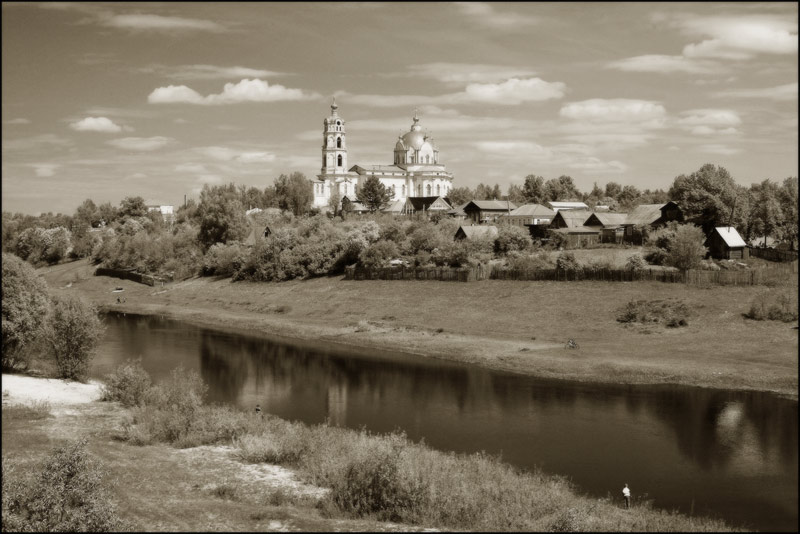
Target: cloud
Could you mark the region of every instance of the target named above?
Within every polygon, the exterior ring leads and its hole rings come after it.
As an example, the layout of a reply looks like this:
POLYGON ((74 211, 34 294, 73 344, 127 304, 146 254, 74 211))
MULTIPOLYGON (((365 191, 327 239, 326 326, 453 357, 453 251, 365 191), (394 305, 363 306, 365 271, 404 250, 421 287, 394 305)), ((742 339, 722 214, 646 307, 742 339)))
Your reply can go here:
POLYGON ((70 124, 70 126, 73 130, 80 131, 105 132, 118 132, 122 130, 122 127, 105 117, 86 117, 86 118, 70 124))
POLYGON ((701 152, 725 155, 733 155, 742 151, 737 148, 732 148, 725 145, 719 144, 707 144, 696 147, 701 152))
POLYGON ((522 155, 528 156, 537 155, 549 155, 553 152, 536 143, 528 141, 483 141, 475 143, 475 146, 482 151, 497 154, 522 155))
POLYGON ((101 17, 101 24, 110 27, 139 31, 208 31, 217 32, 226 30, 223 26, 213 21, 196 19, 148 14, 116 14, 101 17))
POLYGON ((46 147, 51 148, 57 146, 67 146, 72 144, 70 141, 54 134, 43 134, 41 135, 16 139, 2 139, 2 151, 20 151, 45 148, 46 147))
POLYGON ((798 82, 787 84, 768 88, 750 89, 727 90, 714 93, 714 97, 762 98, 785 101, 798 100, 798 82))
POLYGON ((757 54, 788 54, 797 53, 798 45, 797 22, 788 18, 762 15, 746 15, 742 16, 687 17, 678 24, 688 33, 711 37, 700 42, 686 45, 683 50, 683 55, 687 57, 705 57, 740 60, 749 58, 757 54))
POLYGON ((206 147, 200 147, 193 149, 196 152, 204 155, 212 159, 220 161, 231 161, 243 163, 266 163, 275 161, 276 157, 275 154, 261 151, 246 151, 236 150, 231 148, 218 146, 210 146, 206 147))
POLYGON ((51 177, 55 175, 55 170, 61 166, 59 164, 43 163, 35 163, 30 165, 34 170, 37 177, 51 177))
POLYGON ((688 126, 702 125, 713 126, 735 126, 741 124, 741 120, 738 114, 734 110, 724 109, 692 109, 680 113, 685 116, 677 121, 678 124, 688 126))
POLYGON ((723 68, 718 62, 708 60, 689 58, 683 56, 650 54, 632 57, 610 62, 605 67, 630 72, 649 72, 666 74, 677 72, 696 74, 706 74, 722 72, 723 68))
POLYGON ((191 163, 182 163, 184 164, 179 164, 174 167, 175 172, 201 173, 207 173, 208 171, 205 166, 201 164, 191 163))
POLYGON ((454 4, 460 11, 465 16, 480 24, 500 29, 511 29, 524 27, 537 24, 539 20, 535 17, 510 11, 498 12, 493 5, 483 2, 455 2, 454 4))
POLYGON ((695 135, 734 135, 740 133, 737 129, 732 127, 726 128, 720 128, 716 129, 705 125, 696 126, 691 129, 691 133, 695 135))
POLYGON ((196 91, 184 85, 176 86, 172 85, 155 89, 148 97, 148 102, 152 104, 175 103, 184 103, 202 105, 217 105, 247 102, 270 102, 319 99, 320 95, 313 93, 306 93, 299 89, 287 88, 278 84, 271 85, 265 81, 257 79, 244 79, 237 83, 225 83, 222 93, 203 96, 196 91))
POLYGON ((659 103, 652 101, 629 99, 591 99, 563 105, 559 113, 564 118, 606 122, 650 121, 662 119, 666 114, 665 108, 659 103))
POLYGON ((498 105, 518 105, 524 102, 549 100, 563 97, 566 87, 563 82, 547 82, 537 77, 524 79, 512 78, 500 83, 474 83, 467 85, 463 92, 432 96, 420 95, 352 95, 340 92, 336 94, 337 97, 344 96, 351 102, 367 106, 380 107, 430 106, 441 105, 487 103, 498 105))
POLYGON ((16 119, 6 120, 8 121, 3 121, 3 124, 16 125, 26 124, 30 124, 31 122, 29 119, 25 118, 14 118, 16 119))
POLYGON ((531 69, 509 66, 486 64, 455 63, 435 62, 423 64, 410 65, 407 72, 387 75, 389 77, 400 77, 411 76, 432 79, 449 84, 460 84, 482 82, 496 82, 509 79, 533 76, 536 72, 531 69))
POLYGON ((622 162, 617 160, 605 161, 595 157, 585 157, 572 162, 565 165, 570 169, 579 170, 589 174, 621 173, 626 171, 628 166, 622 162))
POLYGON ((139 72, 155 73, 175 79, 185 80, 223 79, 228 78, 259 78, 282 75, 286 75, 286 73, 246 67, 240 66, 224 67, 204 64, 196 64, 192 65, 182 65, 173 67, 162 65, 153 65, 139 69, 139 72))
POLYGON ((151 151, 159 149, 173 142, 175 140, 169 137, 157 136, 145 138, 137 137, 128 137, 107 141, 107 144, 126 150, 137 151, 151 151))

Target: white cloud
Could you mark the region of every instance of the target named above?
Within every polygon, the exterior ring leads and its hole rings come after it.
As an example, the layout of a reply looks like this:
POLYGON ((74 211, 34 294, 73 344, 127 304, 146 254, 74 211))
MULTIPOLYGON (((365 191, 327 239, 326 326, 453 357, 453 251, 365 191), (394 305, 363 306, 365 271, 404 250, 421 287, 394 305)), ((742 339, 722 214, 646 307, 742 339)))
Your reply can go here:
POLYGON ((257 79, 244 79, 237 83, 225 83, 222 93, 203 96, 196 91, 184 85, 176 86, 172 85, 155 89, 148 97, 148 103, 183 103, 205 105, 212 105, 231 104, 245 102, 268 102, 318 99, 319 95, 312 93, 306 93, 300 89, 288 88, 278 84, 271 85, 265 81, 257 79))
POLYGON ((101 17, 101 23, 106 26, 131 30, 148 31, 222 31, 226 28, 213 21, 178 17, 165 16, 149 14, 116 14, 101 17))
POLYGON ((628 167, 622 162, 617 160, 605 161, 595 157, 585 157, 567 164, 568 168, 582 171, 589 174, 622 173, 626 171, 628 167))
POLYGON ((684 56, 664 55, 657 55, 644 55, 626 58, 608 63, 605 67, 623 71, 634 72, 648 72, 668 74, 668 73, 681 72, 695 74, 704 74, 722 72, 722 67, 716 62, 707 60, 688 58, 684 56))
POLYGON ((30 124, 31 122, 29 119, 25 118, 14 118, 16 119, 6 120, 8 121, 3 121, 3 124, 16 125, 26 124, 30 124))
POLYGON ((798 100, 798 82, 786 84, 774 87, 755 89, 749 89, 727 90, 714 93, 714 96, 719 97, 761 98, 776 100, 798 100))
POLYGON ((80 131, 107 132, 118 132, 122 130, 122 127, 105 117, 87 117, 83 119, 70 124, 70 126, 73 130, 80 131))
POLYGON ((725 155, 733 155, 741 152, 741 149, 729 147, 721 144, 706 144, 696 147, 701 152, 725 155))
POLYGON ((222 161, 230 161, 244 163, 266 163, 275 161, 276 157, 275 154, 261 151, 244 151, 232 149, 227 147, 215 146, 194 148, 194 151, 215 160, 222 161))
POLYGON ((797 53, 798 47, 797 21, 782 17, 759 15, 745 15, 743 16, 694 17, 683 18, 678 24, 688 33, 710 37, 700 42, 686 45, 683 50, 683 55, 689 57, 705 57, 740 60, 749 58, 757 54, 786 54, 797 53))
POLYGON ((665 108, 659 103, 651 101, 628 99, 590 99, 563 105, 559 112, 562 117, 573 119, 607 122, 624 122, 633 121, 637 122, 659 120, 663 118, 666 114, 665 108))
POLYGON ((59 164, 41 163, 29 164, 34 170, 37 177, 51 177, 55 175, 55 170, 61 166, 59 164))
POLYGON ((538 19, 532 16, 520 14, 516 12, 508 11, 501 12, 497 11, 493 5, 483 2, 455 2, 454 4, 461 12, 464 15, 480 24, 506 30, 533 25, 538 23, 538 19))
POLYGON ((128 137, 107 141, 107 144, 126 150, 137 151, 153 151, 164 147, 174 141, 172 138, 160 136, 155 136, 153 137, 144 138, 136 137, 128 137))
POLYGON ((51 148, 57 146, 67 146, 72 144, 69 140, 54 134, 41 134, 43 135, 14 139, 2 139, 2 151, 10 151, 40 149, 46 147, 51 148))
POLYGON ((389 75, 393 77, 406 76, 413 76, 427 78, 450 84, 460 84, 482 82, 496 82, 509 79, 533 76, 536 72, 531 69, 508 66, 484 64, 434 62, 425 64, 409 65, 408 72, 389 75))
POLYGON ((544 155, 548 155, 553 152, 536 143, 528 141, 482 141, 474 144, 478 149, 485 152, 524 156, 544 155))
POLYGON ((709 126, 735 126, 741 124, 741 120, 738 114, 734 110, 724 109, 694 109, 681 112, 684 117, 676 122, 681 125, 688 126, 702 125, 709 126))
POLYGON ((175 172, 201 173, 207 173, 208 171, 205 166, 201 164, 191 163, 182 163, 184 164, 179 164, 174 167, 175 172))
POLYGON ((714 128, 703 125, 699 125, 701 126, 696 126, 691 129, 691 133, 695 135, 734 135, 740 133, 737 129, 732 127, 726 128, 714 128))
POLYGON ((154 72, 174 79, 189 80, 218 79, 233 78, 260 78, 281 75, 285 75, 285 73, 239 66, 226 67, 203 64, 194 64, 192 65, 181 65, 172 67, 163 65, 152 65, 138 70, 141 72, 154 72))

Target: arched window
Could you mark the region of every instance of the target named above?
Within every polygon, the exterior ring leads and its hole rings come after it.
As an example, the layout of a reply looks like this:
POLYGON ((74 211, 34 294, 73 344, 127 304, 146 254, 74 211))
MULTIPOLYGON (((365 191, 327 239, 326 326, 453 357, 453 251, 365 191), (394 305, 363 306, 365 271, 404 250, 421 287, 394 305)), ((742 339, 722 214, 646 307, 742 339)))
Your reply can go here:
POLYGON ((418 184, 417 191, 418 196, 422 196, 422 185, 420 184, 418 184))
POLYGON ((337 137, 337 141, 336 142, 337 148, 341 148, 342 146, 342 141, 341 137, 337 137))
POLYGON ((338 155, 337 158, 337 166, 340 167, 341 167, 343 162, 342 155, 338 155))
POLYGON ((427 195, 427 196, 431 196, 431 186, 432 185, 428 184, 426 189, 427 195))
POLYGON ((337 126, 340 126, 341 125, 341 121, 339 120, 337 120, 336 123, 337 126))
POLYGON ((441 187, 438 183, 436 186, 436 194, 439 195, 441 194, 441 190, 440 189, 441 187))
POLYGON ((426 163, 430 163, 430 155, 426 155, 425 160, 426 163))

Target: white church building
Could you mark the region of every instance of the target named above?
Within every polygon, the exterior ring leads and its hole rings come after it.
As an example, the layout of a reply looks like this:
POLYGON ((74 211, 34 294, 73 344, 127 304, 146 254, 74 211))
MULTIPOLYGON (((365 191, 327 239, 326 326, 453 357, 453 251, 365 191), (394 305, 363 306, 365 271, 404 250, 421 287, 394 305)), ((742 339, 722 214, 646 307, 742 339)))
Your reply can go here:
POLYGON ((313 181, 314 193, 314 206, 322 207, 328 205, 332 192, 338 190, 340 198, 346 196, 352 200, 356 199, 356 187, 370 176, 376 176, 392 193, 392 201, 404 201, 410 197, 447 196, 452 187, 453 176, 439 160, 439 150, 433 139, 423 132, 416 111, 410 131, 398 137, 394 150, 394 163, 390 165, 354 165, 348 168, 345 122, 338 114, 338 107, 334 99, 331 108, 331 115, 323 120, 322 168, 317 180, 313 181))

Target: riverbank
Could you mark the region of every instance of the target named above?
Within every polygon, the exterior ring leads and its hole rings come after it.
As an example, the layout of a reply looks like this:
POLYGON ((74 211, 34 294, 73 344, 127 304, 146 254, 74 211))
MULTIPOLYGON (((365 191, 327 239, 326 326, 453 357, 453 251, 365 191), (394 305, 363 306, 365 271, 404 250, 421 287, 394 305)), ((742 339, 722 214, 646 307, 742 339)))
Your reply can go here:
POLYGON ((102 494, 116 509, 113 516, 129 529, 180 531, 432 531, 424 525, 500 530, 677 531, 728 531, 724 522, 654 510, 647 502, 636 501, 632 510, 625 510, 617 500, 581 497, 563 477, 520 472, 486 455, 463 456, 443 453, 406 441, 401 435, 379 436, 322 425, 311 427, 220 406, 199 407, 187 421, 176 406, 148 404, 142 411, 132 412, 116 402, 71 402, 61 394, 69 384, 39 379, 32 408, 20 401, 20 383, 3 376, 3 442, 4 474, 16 477, 7 483, 19 484, 26 473, 37 471, 52 449, 82 439, 94 465, 98 460, 103 477, 102 494), (177 449, 156 439, 144 446, 129 441, 132 426, 148 433, 148 416, 155 425, 185 425, 190 434, 238 427, 234 438, 215 437, 203 445, 177 449), (299 471, 268 462, 267 457, 283 458, 277 463, 295 465, 299 471), (387 514, 398 517, 395 522, 373 520, 387 514), (62 400, 42 405, 45 398, 62 400), (342 519, 353 514, 367 519, 342 519))
POLYGON ((666 283, 548 282, 486 281, 470 283, 411 281, 351 281, 329 278, 273 283, 232 282, 228 279, 197 278, 155 288, 124 280, 93 276, 94 267, 83 261, 39 269, 53 291, 80 295, 105 310, 158 315, 207 327, 417 354, 546 378, 607 383, 638 384, 669 383, 713 388, 768 391, 796 399, 798 395, 797 322, 753 321, 742 317, 756 297, 765 292, 797 291, 793 288, 737 287, 700 287, 666 283), (617 311, 631 301, 644 299, 681 301, 688 308, 687 326, 672 329, 660 324, 624 324, 616 321, 617 311), (575 351, 564 347, 570 337, 581 346, 575 351))

